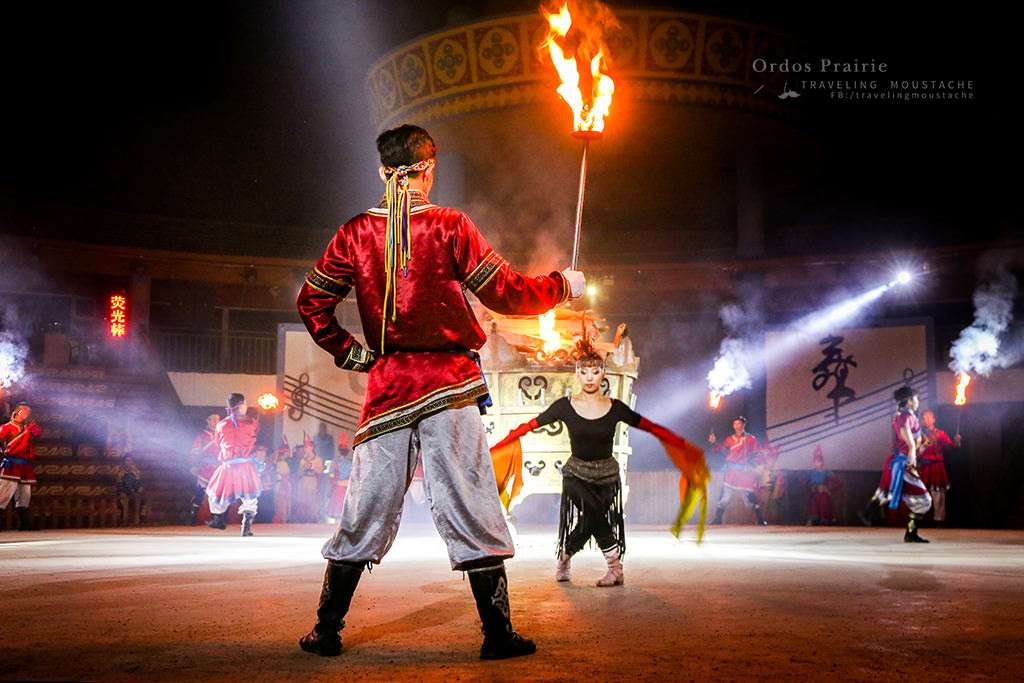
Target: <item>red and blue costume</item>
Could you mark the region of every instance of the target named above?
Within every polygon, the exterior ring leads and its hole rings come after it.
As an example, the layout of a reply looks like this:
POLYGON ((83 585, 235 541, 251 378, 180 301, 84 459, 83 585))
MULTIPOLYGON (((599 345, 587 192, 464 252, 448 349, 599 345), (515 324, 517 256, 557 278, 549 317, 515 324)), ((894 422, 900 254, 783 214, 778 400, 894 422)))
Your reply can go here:
POLYGON ((218 514, 225 512, 230 504, 237 500, 241 500, 240 510, 243 514, 247 511, 255 512, 259 496, 262 490, 259 475, 256 468, 253 453, 260 423, 254 418, 230 416, 218 422, 215 432, 214 442, 218 448, 220 464, 211 476, 207 489, 211 513, 218 514))
POLYGON ((897 508, 901 499, 906 504, 911 513, 919 515, 926 513, 931 506, 931 498, 915 467, 908 463, 909 444, 900 436, 904 428, 908 429, 915 441, 919 441, 921 427, 916 415, 908 408, 899 408, 893 419, 892 426, 894 434, 893 453, 886 461, 879 484, 874 497, 883 505, 887 504, 890 509, 897 508))
POLYGON ((723 486, 717 504, 713 524, 721 524, 724 511, 736 493, 740 493, 746 505, 755 512, 758 524, 762 525, 766 524, 762 510, 755 493, 755 489, 763 473, 763 458, 761 449, 756 438, 745 432, 738 434, 732 434, 721 443, 713 446, 714 450, 727 450, 723 471, 723 486))
POLYGON ((15 410, 10 422, 0 427, 0 497, 0 511, 4 510, 13 497, 18 516, 20 530, 34 530, 29 509, 32 487, 37 482, 33 466, 35 455, 33 439, 42 433, 40 428, 31 418, 31 408, 26 404, 21 404, 15 410))
POLYGON ((14 480, 22 484, 35 484, 37 480, 32 464, 35 458, 33 438, 41 435, 41 428, 34 422, 26 425, 16 423, 12 420, 0 428, 0 443, 3 447, 3 454, 0 458, 0 479, 14 480))

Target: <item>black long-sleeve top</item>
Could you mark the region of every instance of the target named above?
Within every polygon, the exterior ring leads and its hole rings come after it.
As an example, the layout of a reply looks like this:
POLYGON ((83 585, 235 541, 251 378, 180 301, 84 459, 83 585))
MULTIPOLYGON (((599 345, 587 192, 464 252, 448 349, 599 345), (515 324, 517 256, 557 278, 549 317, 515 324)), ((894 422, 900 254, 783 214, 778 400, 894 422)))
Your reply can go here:
POLYGON ((611 409, 602 417, 595 419, 588 419, 580 416, 572 406, 568 396, 557 400, 536 418, 539 427, 561 420, 568 430, 573 457, 586 461, 593 461, 611 457, 615 432, 618 422, 624 422, 631 427, 638 427, 642 417, 618 399, 612 399, 611 409))

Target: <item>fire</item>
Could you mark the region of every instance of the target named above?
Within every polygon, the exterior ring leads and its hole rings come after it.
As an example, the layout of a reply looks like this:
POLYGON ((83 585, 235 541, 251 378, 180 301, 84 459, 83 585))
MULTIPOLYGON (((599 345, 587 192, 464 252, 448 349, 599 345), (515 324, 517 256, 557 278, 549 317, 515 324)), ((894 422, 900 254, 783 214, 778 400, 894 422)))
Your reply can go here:
POLYGON ((602 38, 603 25, 596 21, 592 27, 575 27, 582 37, 577 48, 566 55, 566 51, 558 43, 565 43, 570 30, 573 26, 573 19, 568 8, 568 4, 564 4, 558 14, 551 13, 542 5, 541 9, 549 25, 548 32, 543 43, 538 48, 543 51, 546 47, 562 83, 556 90, 573 111, 575 131, 603 132, 604 118, 608 115, 614 90, 614 82, 602 70, 607 68, 608 49, 602 38), (585 95, 580 84, 580 71, 577 62, 577 54, 589 70, 588 78, 591 82, 590 95, 585 95))
POLYGON ((555 329, 555 314, 553 309, 546 313, 538 316, 538 334, 543 342, 542 350, 544 354, 551 355, 557 352, 560 347, 561 336, 555 329))
POLYGON ((709 394, 709 405, 713 410, 718 408, 723 397, 723 394, 715 390, 711 390, 709 394))
POLYGON ((966 404, 966 389, 972 379, 969 374, 963 371, 960 375, 955 391, 956 391, 956 396, 954 401, 955 405, 959 405, 961 406, 966 404))
POLYGON ((258 397, 257 404, 264 410, 273 410, 279 406, 279 399, 272 393, 266 393, 258 397))

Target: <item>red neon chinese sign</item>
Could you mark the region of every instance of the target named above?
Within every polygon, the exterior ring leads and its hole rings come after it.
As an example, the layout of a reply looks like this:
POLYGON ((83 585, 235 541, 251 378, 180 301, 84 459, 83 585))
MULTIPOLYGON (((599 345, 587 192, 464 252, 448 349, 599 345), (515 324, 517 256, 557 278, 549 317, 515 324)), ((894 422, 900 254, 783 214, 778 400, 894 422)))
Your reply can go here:
POLYGON ((109 308, 108 329, 109 335, 113 338, 121 338, 126 336, 127 330, 127 298, 123 295, 114 295, 110 297, 109 308))

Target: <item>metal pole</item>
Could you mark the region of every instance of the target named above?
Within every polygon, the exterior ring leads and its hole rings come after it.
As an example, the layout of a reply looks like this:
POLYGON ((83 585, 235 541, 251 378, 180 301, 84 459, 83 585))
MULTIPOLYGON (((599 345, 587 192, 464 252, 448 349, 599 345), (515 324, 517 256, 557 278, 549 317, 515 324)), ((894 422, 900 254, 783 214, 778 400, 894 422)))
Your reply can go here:
POLYGON ((577 269, 579 245, 580 241, 582 212, 585 190, 587 162, 587 157, 589 145, 589 138, 584 137, 583 141, 579 188, 577 205, 571 267, 572 271, 577 269))

